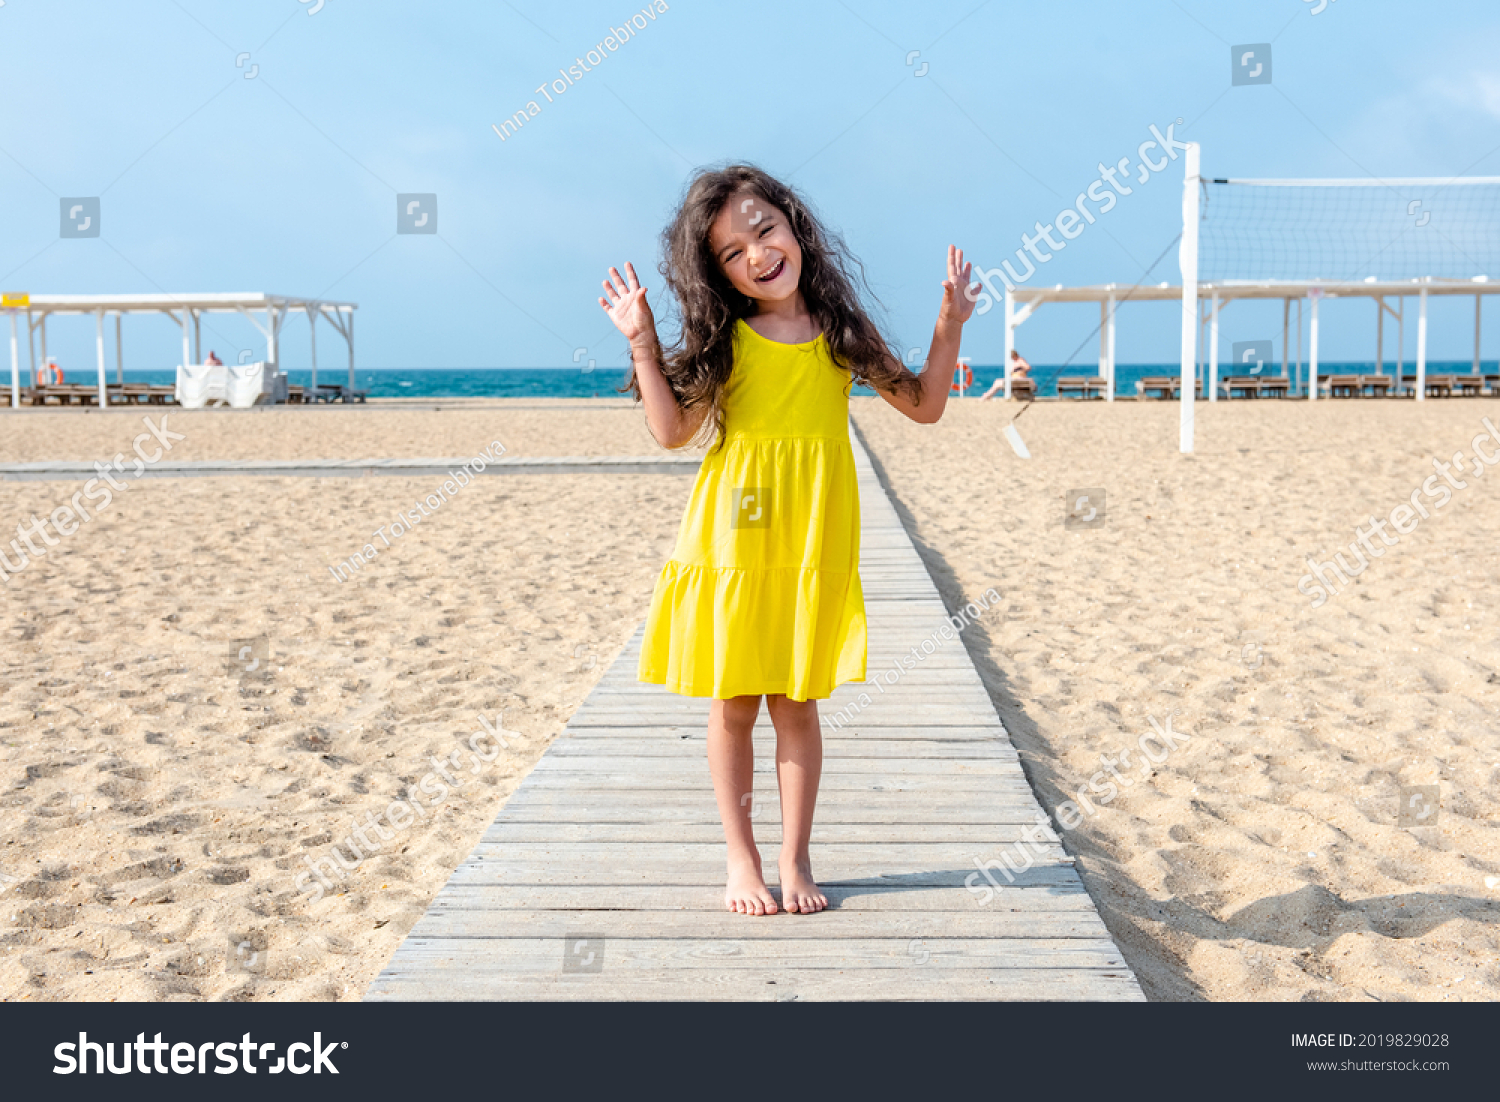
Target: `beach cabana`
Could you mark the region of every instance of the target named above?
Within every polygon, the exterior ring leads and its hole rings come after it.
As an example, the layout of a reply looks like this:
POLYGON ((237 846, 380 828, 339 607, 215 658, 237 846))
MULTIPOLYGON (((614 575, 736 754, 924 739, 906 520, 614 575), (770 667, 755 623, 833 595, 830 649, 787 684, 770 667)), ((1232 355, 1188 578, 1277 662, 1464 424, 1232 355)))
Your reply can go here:
POLYGON ((113 314, 115 323, 117 384, 123 384, 123 353, 121 319, 125 314, 164 314, 182 329, 182 365, 201 363, 201 317, 208 313, 238 313, 248 319, 266 341, 265 361, 273 371, 278 363, 278 344, 287 315, 301 311, 309 319, 312 357, 313 387, 317 387, 316 322, 320 317, 345 339, 348 351, 349 390, 354 390, 354 313, 358 304, 264 293, 210 293, 110 295, 6 295, 6 303, 11 315, 11 406, 19 406, 19 354, 16 326, 18 314, 25 312, 31 380, 35 381, 38 365, 47 363, 47 319, 54 315, 94 315, 96 330, 98 402, 102 409, 108 406, 107 376, 104 345, 104 321, 113 314), (35 344, 40 337, 40 359, 35 344))

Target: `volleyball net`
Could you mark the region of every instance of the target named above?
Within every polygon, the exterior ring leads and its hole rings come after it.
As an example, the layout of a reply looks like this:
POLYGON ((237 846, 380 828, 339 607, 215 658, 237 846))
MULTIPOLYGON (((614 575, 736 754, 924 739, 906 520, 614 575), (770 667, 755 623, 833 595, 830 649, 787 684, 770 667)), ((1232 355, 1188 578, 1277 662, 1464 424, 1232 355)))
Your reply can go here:
POLYGON ((1354 282, 1368 280, 1463 279, 1500 274, 1500 177, 1357 179, 1203 179, 1197 278, 1204 282, 1257 280, 1354 282))

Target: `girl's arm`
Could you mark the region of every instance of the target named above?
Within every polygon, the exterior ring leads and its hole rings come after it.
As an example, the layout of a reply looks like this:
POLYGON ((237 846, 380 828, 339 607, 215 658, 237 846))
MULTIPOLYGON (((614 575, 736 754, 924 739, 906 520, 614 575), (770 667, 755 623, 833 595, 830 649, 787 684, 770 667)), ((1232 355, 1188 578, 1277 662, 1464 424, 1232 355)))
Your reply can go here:
POLYGON ((970 291, 971 265, 964 262, 962 250, 950 245, 948 251, 948 277, 943 283, 943 297, 925 365, 919 376, 922 400, 917 404, 904 392, 877 391, 885 401, 914 421, 923 424, 935 424, 944 412, 958 359, 963 325, 973 313, 978 290, 970 291))
POLYGON ((656 333, 653 314, 646 300, 647 289, 640 285, 632 264, 627 263, 625 279, 614 266, 609 269, 610 279, 603 282, 606 296, 597 301, 629 342, 632 362, 644 405, 649 429, 659 444, 670 449, 682 447, 693 439, 708 413, 706 407, 686 413, 680 406, 662 370, 660 348, 656 333))

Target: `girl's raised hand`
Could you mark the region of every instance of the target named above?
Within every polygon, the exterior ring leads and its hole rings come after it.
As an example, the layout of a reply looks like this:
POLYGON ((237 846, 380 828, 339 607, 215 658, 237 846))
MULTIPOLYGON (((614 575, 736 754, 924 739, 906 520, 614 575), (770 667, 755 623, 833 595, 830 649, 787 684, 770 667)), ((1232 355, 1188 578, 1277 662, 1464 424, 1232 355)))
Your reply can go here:
POLYGON ((948 276, 943 282, 944 293, 939 316, 940 320, 948 320, 963 324, 972 315, 976 300, 981 290, 980 285, 970 283, 972 265, 965 262, 962 250, 950 244, 947 259, 948 276))
POLYGON ((647 289, 641 286, 632 264, 626 262, 626 276, 622 278, 618 269, 610 267, 609 278, 601 283, 606 294, 597 300, 618 329, 632 345, 655 340, 654 317, 646 299, 647 289))

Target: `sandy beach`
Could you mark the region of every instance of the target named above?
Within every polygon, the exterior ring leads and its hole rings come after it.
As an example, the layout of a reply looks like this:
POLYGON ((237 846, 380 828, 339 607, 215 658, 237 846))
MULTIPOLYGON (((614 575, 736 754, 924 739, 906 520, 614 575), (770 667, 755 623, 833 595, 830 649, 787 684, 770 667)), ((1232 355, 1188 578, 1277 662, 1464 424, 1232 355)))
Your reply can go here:
MULTIPOLYGON (((356 1000, 643 617, 655 575, 671 546, 689 477, 603 474, 481 477, 342 585, 326 567, 367 542, 374 527, 436 488, 438 478, 145 480, 5 585, 5 641, 0 651, 0 867, 6 903, 0 914, 0 998, 11 1000, 356 1000), (296 886, 307 856, 317 860, 481 729, 480 716, 508 732, 509 747, 432 815, 396 833, 317 903, 296 886)), ((653 446, 636 412, 489 408, 481 413, 287 410, 248 414, 168 412, 176 459, 470 455, 497 438, 514 454, 626 454, 653 446)), ((54 413, 7 419, 6 459, 96 459, 129 449, 143 413, 54 413)), ((68 481, 0 484, 0 515, 21 520, 63 504, 78 487, 68 481)))
MULTIPOLYGON (((1058 817, 1111 756, 1130 782, 1059 833, 1150 998, 1223 1000, 1495 999, 1500 996, 1500 838, 1495 757, 1500 672, 1491 549, 1500 533, 1494 473, 1462 489, 1319 608, 1298 587, 1306 554, 1329 560, 1371 515, 1386 516, 1500 410, 1486 401, 1200 404, 1197 455, 1176 452, 1176 404, 1037 403, 1018 425, 1034 458, 1018 460, 999 434, 1020 406, 956 401, 938 427, 913 426, 874 399, 855 399, 855 419, 946 599, 996 589, 1003 601, 963 636, 1045 806, 1058 817), (1190 738, 1145 771, 1133 754, 1152 717, 1190 738), (1398 819, 1403 789, 1437 785, 1436 807, 1413 826, 1398 819), (1065 498, 1104 489, 1097 524, 1064 527, 1065 498)), ((8 582, 0 678, 0 1000, 356 1000, 643 617, 657 569, 670 551, 690 478, 596 473, 480 478, 342 585, 327 573, 398 509, 434 490, 435 478, 148 480, 8 582), (508 733, 509 747, 426 820, 405 827, 314 903, 296 882, 306 868, 482 728, 481 717, 508 733)), ((656 454, 639 412, 622 402, 515 402, 235 413, 167 411, 178 460, 469 456, 497 438, 516 456, 656 454)), ((58 412, 8 418, 0 461, 97 460, 128 450, 144 412, 58 412)), ((0 517, 24 520, 69 500, 72 482, 0 483, 0 517)))
POLYGON ((1003 606, 963 636, 1044 805, 1054 815, 1113 758, 1127 785, 1058 832, 1151 999, 1266 1000, 1492 1000, 1500 996, 1500 772, 1495 763, 1500 706, 1500 643, 1491 550, 1500 534, 1495 472, 1452 491, 1452 501, 1387 548, 1342 592, 1317 607, 1298 588, 1307 554, 1325 562, 1355 539, 1355 528, 1405 502, 1434 471, 1432 459, 1464 451, 1498 407, 1483 400, 1427 402, 1240 402, 1198 406, 1197 454, 1178 455, 1176 403, 1039 403, 1016 425, 1034 458, 1019 460, 1000 435, 1020 406, 956 401, 938 427, 914 426, 876 400, 857 400, 855 417, 945 598, 997 589, 1003 606), (1158 765, 1140 758, 1137 739, 1174 713, 1175 729, 1192 737, 1158 765), (1420 826, 1398 823, 1403 788, 1437 786, 1441 802, 1420 826), (1098 527, 1065 528, 1065 498, 1104 489, 1098 527))

